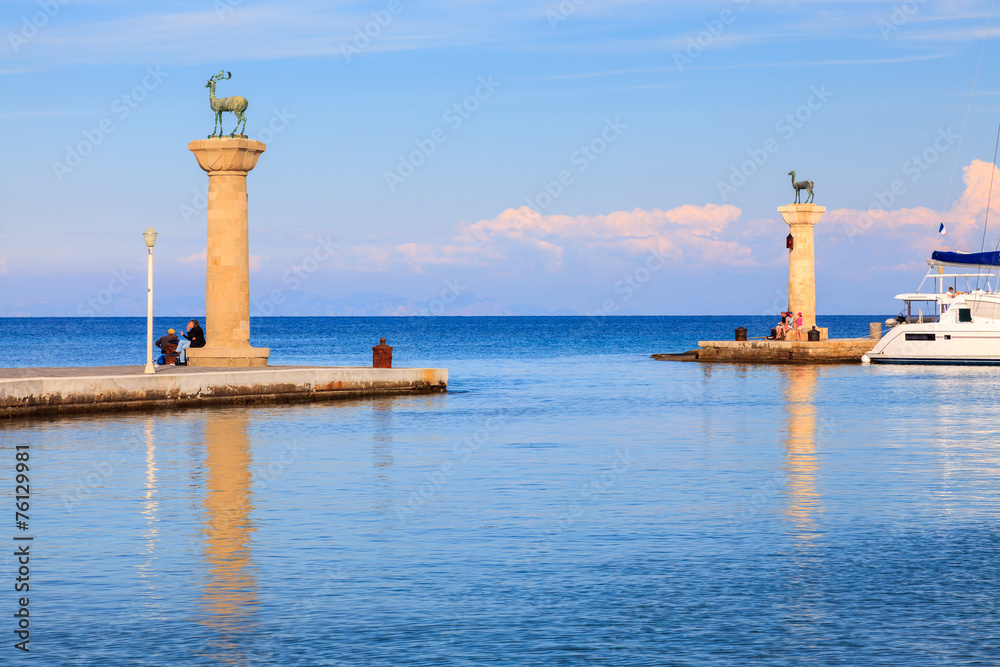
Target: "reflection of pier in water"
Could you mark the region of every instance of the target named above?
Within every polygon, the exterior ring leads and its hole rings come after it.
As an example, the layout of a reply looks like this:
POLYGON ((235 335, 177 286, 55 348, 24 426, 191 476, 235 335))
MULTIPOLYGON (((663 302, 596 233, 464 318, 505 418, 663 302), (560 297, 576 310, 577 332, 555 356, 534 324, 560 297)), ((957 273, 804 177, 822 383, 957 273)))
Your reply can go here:
POLYGON ((818 463, 816 437, 817 431, 817 420, 815 402, 816 381, 820 370, 817 366, 805 365, 789 365, 781 368, 784 379, 784 390, 787 415, 787 433, 785 459, 788 499, 786 514, 793 524, 795 536, 803 540, 813 540, 816 536, 816 514, 822 510, 820 495, 817 490, 818 463))
POLYGON ((209 568, 202 598, 205 615, 202 623, 219 631, 220 648, 225 653, 216 657, 227 662, 243 663, 237 635, 243 635, 252 629, 251 620, 257 609, 257 583, 251 569, 251 534, 254 530, 249 517, 252 507, 251 485, 252 481, 251 458, 247 433, 247 414, 240 411, 205 414, 205 466, 207 473, 205 493, 204 554, 209 568))

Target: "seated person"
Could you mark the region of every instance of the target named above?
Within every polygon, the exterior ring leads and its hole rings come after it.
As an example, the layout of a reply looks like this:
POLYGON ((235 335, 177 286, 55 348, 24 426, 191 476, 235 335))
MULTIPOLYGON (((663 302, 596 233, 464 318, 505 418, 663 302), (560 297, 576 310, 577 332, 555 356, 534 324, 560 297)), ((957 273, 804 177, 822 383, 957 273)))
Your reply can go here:
POLYGON ((172 365, 176 359, 176 349, 178 342, 178 338, 175 333, 175 329, 169 329, 167 334, 158 339, 155 343, 156 347, 160 349, 163 354, 165 365, 172 365))
POLYGON ((204 347, 206 343, 203 332, 198 323, 197 319, 192 319, 187 324, 186 332, 178 342, 177 347, 177 351, 179 354, 178 365, 187 365, 187 360, 185 350, 190 347, 195 348, 204 347))
POLYGON ((789 314, 784 311, 781 314, 781 318, 777 326, 775 327, 776 333, 775 340, 785 340, 787 332, 791 329, 787 325, 786 317, 789 314))

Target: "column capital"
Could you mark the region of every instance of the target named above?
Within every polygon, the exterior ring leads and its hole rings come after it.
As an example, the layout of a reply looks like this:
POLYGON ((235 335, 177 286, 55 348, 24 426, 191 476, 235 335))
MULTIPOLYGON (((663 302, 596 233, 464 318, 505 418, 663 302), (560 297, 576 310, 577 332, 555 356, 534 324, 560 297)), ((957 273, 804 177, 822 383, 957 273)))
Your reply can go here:
POLYGON ((214 172, 239 172, 245 174, 254 168, 261 153, 266 150, 266 145, 262 142, 240 137, 223 137, 200 140, 189 142, 188 149, 195 155, 200 167, 211 175, 214 172))
POLYGON ((777 208, 783 219, 789 226, 808 225, 815 225, 826 211, 826 207, 809 204, 790 204, 792 205, 781 206, 777 208))

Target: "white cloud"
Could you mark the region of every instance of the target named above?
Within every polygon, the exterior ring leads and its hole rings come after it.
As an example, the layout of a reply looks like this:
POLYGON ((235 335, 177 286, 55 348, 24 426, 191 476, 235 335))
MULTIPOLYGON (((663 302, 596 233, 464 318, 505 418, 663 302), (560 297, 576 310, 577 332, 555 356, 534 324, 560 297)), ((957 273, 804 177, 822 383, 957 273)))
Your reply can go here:
POLYGON ((449 239, 439 243, 368 244, 344 247, 336 259, 337 267, 344 270, 381 271, 393 265, 405 266, 418 274, 430 266, 451 265, 493 268, 502 272, 538 271, 563 272, 588 266, 628 261, 654 250, 680 264, 708 263, 747 266, 759 264, 750 247, 736 240, 743 232, 734 227, 742 212, 736 206, 709 204, 703 206, 685 205, 666 211, 637 209, 592 216, 545 215, 526 207, 505 210, 494 218, 458 225, 449 239))
MULTIPOLYGON (((837 233, 845 233, 850 240, 866 235, 890 236, 908 247, 923 251, 930 247, 949 248, 962 251, 978 251, 981 245, 984 226, 987 216, 988 201, 992 198, 988 213, 995 223, 1000 223, 1000 170, 994 164, 974 159, 963 171, 964 190, 948 211, 940 212, 927 207, 904 208, 895 210, 875 209, 864 210, 848 209, 834 209, 825 214, 823 222, 836 224, 837 233), (940 237, 937 230, 941 222, 946 223, 947 237, 940 237)), ((993 249, 990 238, 986 238, 987 251, 993 249)), ((833 225, 823 224, 828 229, 833 225)))
POLYGON ((177 262, 184 264, 184 263, 205 262, 207 261, 207 249, 203 249, 202 251, 186 256, 178 257, 177 262))

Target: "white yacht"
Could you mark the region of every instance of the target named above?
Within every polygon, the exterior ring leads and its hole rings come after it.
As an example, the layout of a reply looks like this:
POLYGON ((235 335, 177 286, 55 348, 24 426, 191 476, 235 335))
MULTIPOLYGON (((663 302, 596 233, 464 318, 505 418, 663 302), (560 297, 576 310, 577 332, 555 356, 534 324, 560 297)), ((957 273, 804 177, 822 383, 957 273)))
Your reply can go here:
POLYGON ((928 262, 930 269, 915 292, 896 295, 906 305, 898 317, 885 322, 890 328, 871 352, 862 358, 862 363, 1000 365, 1000 293, 994 290, 1000 275, 1000 252, 966 253, 934 251, 928 262), (922 291, 930 279, 930 291, 922 291))

